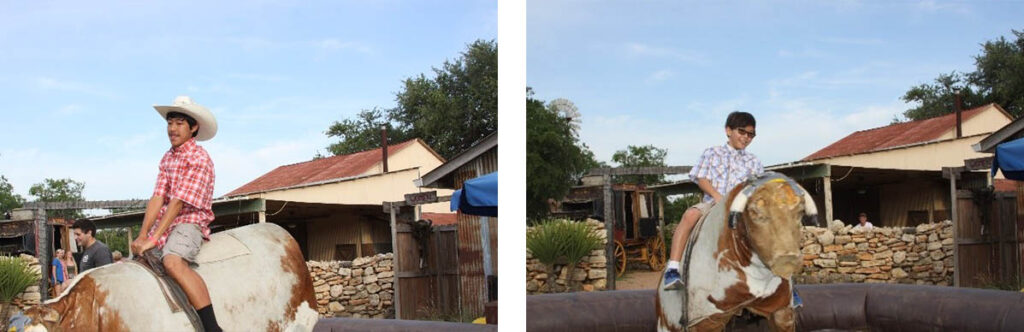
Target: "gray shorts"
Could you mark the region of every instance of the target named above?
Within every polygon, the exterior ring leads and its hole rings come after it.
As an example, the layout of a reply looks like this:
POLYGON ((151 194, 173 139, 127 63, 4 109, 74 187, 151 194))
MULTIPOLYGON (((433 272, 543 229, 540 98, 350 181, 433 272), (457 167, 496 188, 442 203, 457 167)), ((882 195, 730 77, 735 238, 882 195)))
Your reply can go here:
POLYGON ((175 226, 172 230, 159 256, 162 260, 165 256, 173 254, 180 257, 190 263, 190 265, 197 266, 196 259, 203 241, 203 236, 199 226, 194 224, 183 223, 175 226))
POLYGON ((711 210, 714 204, 713 202, 705 202, 701 202, 696 204, 690 207, 689 209, 696 209, 701 212, 701 217, 703 217, 707 215, 711 210))

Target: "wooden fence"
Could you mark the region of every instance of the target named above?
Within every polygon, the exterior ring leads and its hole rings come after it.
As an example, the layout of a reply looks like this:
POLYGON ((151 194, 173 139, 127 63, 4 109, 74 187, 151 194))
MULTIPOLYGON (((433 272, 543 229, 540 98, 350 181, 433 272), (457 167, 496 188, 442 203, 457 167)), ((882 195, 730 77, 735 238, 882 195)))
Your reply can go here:
POLYGON ((403 222, 396 225, 396 254, 398 265, 395 270, 398 286, 400 319, 435 319, 447 316, 457 315, 459 311, 459 289, 456 226, 450 225, 433 227, 429 236, 425 238, 424 252, 422 254, 412 228, 409 224, 403 222))
POLYGON ((1016 283, 1020 275, 1021 254, 1017 223, 1017 198, 1015 193, 998 192, 991 195, 991 199, 980 199, 977 203, 974 196, 982 196, 967 190, 957 190, 956 253, 956 284, 962 287, 980 287, 1016 283))

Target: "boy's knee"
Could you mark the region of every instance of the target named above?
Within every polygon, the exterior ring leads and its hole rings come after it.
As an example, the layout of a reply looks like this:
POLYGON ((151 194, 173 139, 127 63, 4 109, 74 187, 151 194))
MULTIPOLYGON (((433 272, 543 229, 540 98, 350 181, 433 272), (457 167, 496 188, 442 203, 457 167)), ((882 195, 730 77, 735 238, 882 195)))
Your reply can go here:
POLYGON ((170 272, 172 271, 176 272, 185 266, 184 260, 176 255, 168 255, 163 258, 162 262, 166 270, 170 272))

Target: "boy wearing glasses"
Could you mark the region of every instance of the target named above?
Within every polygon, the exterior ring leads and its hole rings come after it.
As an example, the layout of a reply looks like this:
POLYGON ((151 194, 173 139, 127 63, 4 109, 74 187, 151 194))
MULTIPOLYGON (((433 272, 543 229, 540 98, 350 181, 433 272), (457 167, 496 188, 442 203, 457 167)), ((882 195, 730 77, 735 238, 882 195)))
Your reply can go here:
POLYGON ((698 220, 709 213, 713 205, 724 200, 723 196, 752 175, 763 173, 763 166, 758 158, 745 150, 755 136, 756 121, 750 113, 736 111, 729 114, 725 124, 725 133, 728 139, 725 145, 710 147, 705 150, 689 173, 689 177, 696 182, 704 194, 702 201, 686 210, 673 235, 671 252, 664 276, 664 290, 684 289, 683 282, 680 278, 679 265, 689 235, 698 220))

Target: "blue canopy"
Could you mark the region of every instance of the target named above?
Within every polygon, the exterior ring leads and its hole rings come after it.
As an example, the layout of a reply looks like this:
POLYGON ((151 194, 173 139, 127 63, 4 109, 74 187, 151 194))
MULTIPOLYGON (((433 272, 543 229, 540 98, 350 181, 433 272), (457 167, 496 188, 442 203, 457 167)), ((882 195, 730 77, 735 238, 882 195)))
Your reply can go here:
POLYGON ((992 164, 992 175, 994 176, 998 169, 1002 169, 1004 176, 1008 179, 1024 181, 1024 137, 997 145, 992 164))
POLYGON ((452 194, 450 207, 452 211, 458 210, 465 214, 497 217, 498 193, 498 173, 494 172, 464 182, 463 189, 457 190, 452 194))

